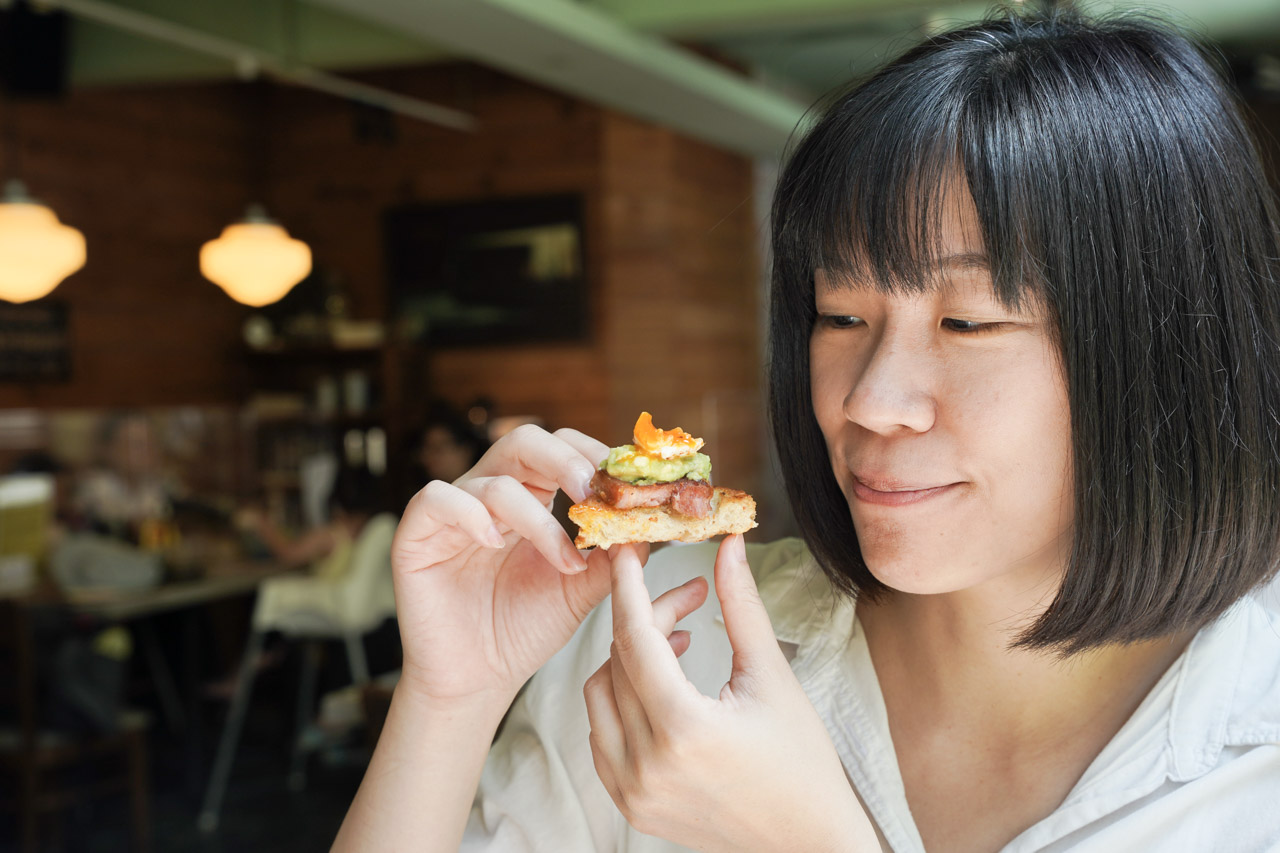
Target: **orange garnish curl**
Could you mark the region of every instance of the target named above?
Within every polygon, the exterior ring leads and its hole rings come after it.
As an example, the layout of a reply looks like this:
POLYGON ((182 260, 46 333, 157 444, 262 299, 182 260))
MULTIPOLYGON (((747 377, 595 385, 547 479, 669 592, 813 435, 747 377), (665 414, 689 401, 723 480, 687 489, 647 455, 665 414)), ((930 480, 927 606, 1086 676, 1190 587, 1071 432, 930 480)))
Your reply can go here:
POLYGON ((653 425, 651 415, 647 411, 640 414, 633 431, 635 447, 647 455, 667 459, 690 455, 697 452, 703 445, 703 439, 692 436, 679 427, 669 430, 658 429, 653 425))

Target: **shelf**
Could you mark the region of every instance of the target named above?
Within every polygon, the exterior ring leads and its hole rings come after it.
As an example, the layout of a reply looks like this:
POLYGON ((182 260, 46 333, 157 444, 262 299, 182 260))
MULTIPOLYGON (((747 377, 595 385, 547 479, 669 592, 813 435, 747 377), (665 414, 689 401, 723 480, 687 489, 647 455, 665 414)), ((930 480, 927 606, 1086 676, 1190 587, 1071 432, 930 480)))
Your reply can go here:
POLYGON ((301 480, 298 472, 291 470, 269 470, 260 473, 261 485, 267 490, 294 489, 299 488, 301 480))
POLYGON ((373 411, 363 414, 347 414, 321 415, 313 413, 290 414, 286 413, 272 414, 254 414, 256 422, 263 426, 306 426, 352 428, 365 427, 383 427, 385 418, 381 412, 373 411))
POLYGON ((313 344, 272 345, 259 349, 247 348, 243 351, 252 360, 331 362, 348 361, 367 361, 381 356, 384 350, 384 345, 353 347, 344 347, 319 343, 313 344))

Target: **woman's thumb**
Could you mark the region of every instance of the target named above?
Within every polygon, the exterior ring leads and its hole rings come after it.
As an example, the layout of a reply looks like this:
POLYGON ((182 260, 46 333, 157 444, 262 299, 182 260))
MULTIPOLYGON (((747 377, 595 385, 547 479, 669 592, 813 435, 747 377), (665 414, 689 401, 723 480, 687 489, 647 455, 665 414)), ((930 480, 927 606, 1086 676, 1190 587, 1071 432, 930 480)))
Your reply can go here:
POLYGON ((786 662, 776 641, 768 614, 765 608, 746 558, 744 539, 736 533, 723 540, 718 551, 714 570, 716 595, 719 599, 729 641, 733 651, 733 674, 766 668, 779 661, 785 666, 786 662))

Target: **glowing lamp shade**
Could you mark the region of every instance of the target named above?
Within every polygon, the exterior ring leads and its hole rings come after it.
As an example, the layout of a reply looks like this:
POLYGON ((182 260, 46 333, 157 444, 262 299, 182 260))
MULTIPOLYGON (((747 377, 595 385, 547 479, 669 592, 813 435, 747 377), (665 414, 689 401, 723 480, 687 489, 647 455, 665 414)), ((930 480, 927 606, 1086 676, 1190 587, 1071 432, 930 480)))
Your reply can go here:
POLYGON ((0 298, 15 303, 27 302, 47 295, 64 279, 84 265, 86 257, 85 239, 79 230, 60 223, 52 209, 30 198, 20 182, 10 181, 0 199, 0 298))
POLYGON ((310 248, 302 241, 291 238, 286 230, 257 209, 252 208, 244 220, 227 226, 220 237, 204 244, 200 252, 200 268, 203 275, 221 287, 235 300, 246 305, 257 307, 274 303, 311 272, 312 261, 310 248))

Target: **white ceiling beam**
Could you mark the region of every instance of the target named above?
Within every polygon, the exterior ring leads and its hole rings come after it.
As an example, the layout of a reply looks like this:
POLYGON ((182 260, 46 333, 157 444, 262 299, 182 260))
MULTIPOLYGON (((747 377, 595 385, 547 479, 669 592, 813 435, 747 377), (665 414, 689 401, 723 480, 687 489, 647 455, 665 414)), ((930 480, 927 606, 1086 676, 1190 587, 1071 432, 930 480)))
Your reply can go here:
POLYGON ((566 0, 311 0, 321 5, 417 36, 469 58, 551 87, 670 127, 725 148, 753 155, 777 156, 804 115, 804 105, 659 38, 637 32, 598 10, 566 0))

